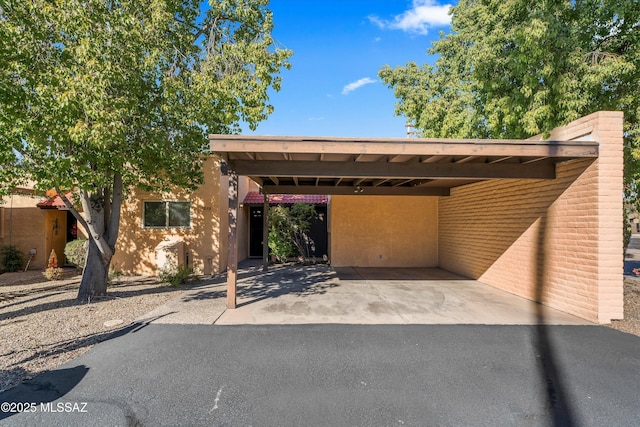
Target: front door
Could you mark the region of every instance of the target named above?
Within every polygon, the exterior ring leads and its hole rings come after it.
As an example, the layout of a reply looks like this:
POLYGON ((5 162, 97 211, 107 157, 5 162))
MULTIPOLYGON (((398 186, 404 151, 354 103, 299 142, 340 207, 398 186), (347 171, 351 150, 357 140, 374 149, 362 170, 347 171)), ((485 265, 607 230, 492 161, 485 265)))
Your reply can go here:
POLYGON ((251 206, 249 214, 249 257, 256 258, 262 258, 263 246, 262 247, 263 237, 263 207, 259 207, 251 206))

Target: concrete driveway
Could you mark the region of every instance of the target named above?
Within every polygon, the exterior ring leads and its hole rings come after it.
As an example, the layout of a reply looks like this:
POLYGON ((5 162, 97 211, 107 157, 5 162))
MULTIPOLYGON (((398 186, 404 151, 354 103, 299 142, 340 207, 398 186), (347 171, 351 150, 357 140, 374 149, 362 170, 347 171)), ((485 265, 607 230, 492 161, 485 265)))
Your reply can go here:
POLYGON ((326 265, 304 266, 274 266, 265 273, 256 261, 241 263, 238 284, 238 309, 225 310, 226 289, 223 275, 206 285, 190 291, 187 295, 156 310, 140 320, 158 323, 205 324, 229 325, 234 324, 315 324, 330 323, 353 324, 493 324, 508 325, 549 324, 582 325, 590 323, 576 317, 548 308, 474 280, 467 279, 437 268, 333 268, 326 265))

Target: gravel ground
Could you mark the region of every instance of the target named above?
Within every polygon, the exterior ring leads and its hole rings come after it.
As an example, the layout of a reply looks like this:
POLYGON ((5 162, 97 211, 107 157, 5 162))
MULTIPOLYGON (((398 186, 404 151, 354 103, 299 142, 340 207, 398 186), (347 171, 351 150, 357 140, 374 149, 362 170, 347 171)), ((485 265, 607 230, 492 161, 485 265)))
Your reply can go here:
MULTIPOLYGON (((613 321, 610 326, 617 330, 633 334, 640 336, 640 276, 625 275, 624 280, 624 320, 620 321, 613 321)), ((632 237, 625 256, 625 261, 634 262, 640 260, 640 234, 635 234, 632 237)))
MULTIPOLYGON (((108 296, 88 303, 81 303, 75 300, 80 277, 71 277, 61 281, 45 282, 40 270, 25 272, 0 274, 0 327, 2 331, 0 338, 0 392, 16 385, 40 372, 53 369, 87 351, 95 344, 108 338, 112 333, 128 326, 141 316, 177 297, 185 290, 165 286, 152 277, 124 277, 109 288, 108 296)), ((624 310, 625 320, 612 322, 611 328, 640 336, 640 277, 624 276, 624 310)), ((640 236, 635 236, 626 258, 640 259, 640 236)))
POLYGON ((155 278, 143 277, 120 278, 117 283, 111 286, 106 297, 83 303, 76 300, 79 277, 52 282, 43 282, 43 274, 37 270, 24 273, 7 273, 0 275, 0 327, 2 331, 0 338, 0 391, 5 390, 43 371, 53 369, 87 351, 95 344, 108 338, 110 334, 131 324, 134 320, 179 295, 182 290, 162 285, 155 278))
POLYGON ((609 326, 617 330, 640 336, 640 277, 629 277, 625 276, 624 283, 624 320, 614 321, 609 326))

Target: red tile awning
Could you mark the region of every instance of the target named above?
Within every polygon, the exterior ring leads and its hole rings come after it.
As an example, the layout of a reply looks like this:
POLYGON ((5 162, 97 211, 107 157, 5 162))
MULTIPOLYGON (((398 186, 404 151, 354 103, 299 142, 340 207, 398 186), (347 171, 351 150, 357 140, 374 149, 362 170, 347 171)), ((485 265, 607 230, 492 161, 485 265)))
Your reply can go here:
MULTIPOLYGON (((316 205, 326 205, 328 200, 328 195, 308 195, 286 194, 269 194, 269 201, 271 205, 292 205, 298 202, 316 205)), ((244 199, 243 204, 251 206, 262 206, 264 202, 264 195, 258 192, 249 192, 244 199)))
MULTIPOLYGON (((40 202, 35 205, 39 208, 44 209, 67 209, 62 199, 58 194, 53 197, 51 197, 40 202)), ((69 199, 73 198, 72 197, 72 192, 68 192, 65 196, 69 199)))

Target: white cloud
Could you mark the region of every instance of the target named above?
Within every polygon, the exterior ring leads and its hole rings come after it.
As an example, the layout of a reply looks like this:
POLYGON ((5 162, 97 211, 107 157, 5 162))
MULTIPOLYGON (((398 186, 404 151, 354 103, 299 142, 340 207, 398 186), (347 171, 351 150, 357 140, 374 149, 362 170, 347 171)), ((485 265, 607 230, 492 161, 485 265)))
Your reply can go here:
POLYGON ((350 83, 343 87, 342 94, 345 95, 365 85, 375 83, 378 81, 367 77, 358 80, 354 82, 350 83))
POLYGON ((412 8, 396 16, 389 20, 380 18, 372 15, 368 17, 371 22, 383 29, 398 29, 404 31, 417 33, 426 35, 431 27, 439 27, 449 25, 451 21, 449 10, 452 5, 449 4, 439 5, 436 0, 413 0, 412 4, 412 8))

